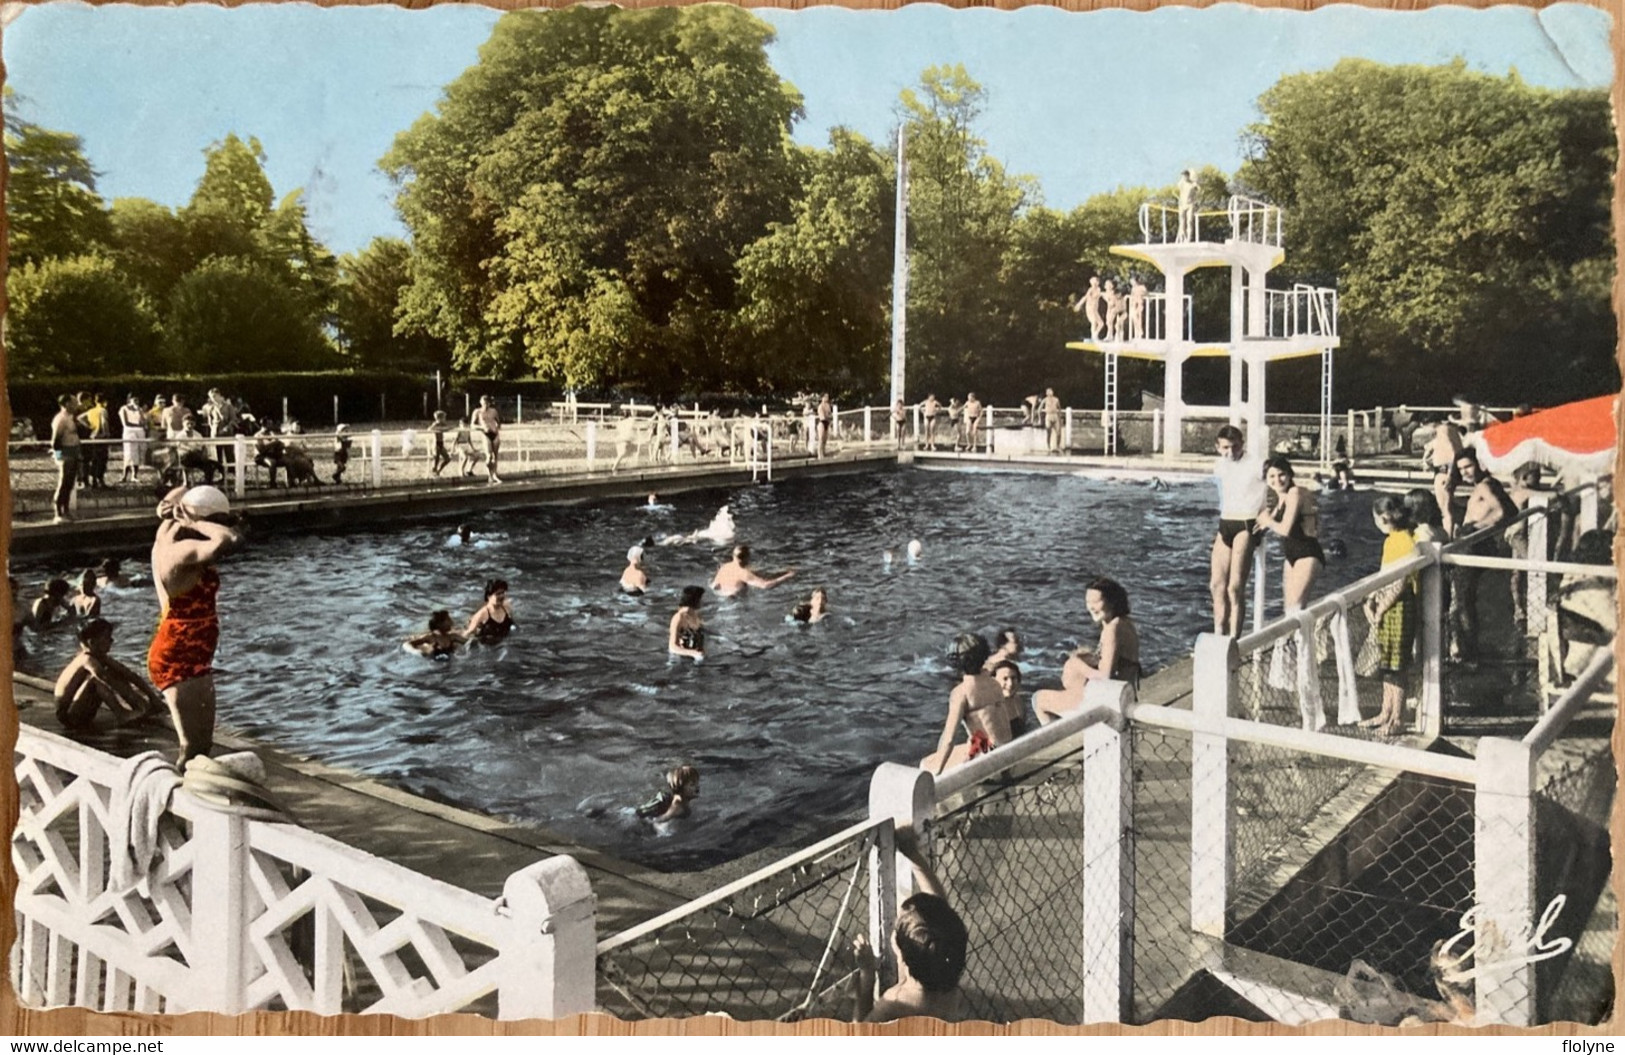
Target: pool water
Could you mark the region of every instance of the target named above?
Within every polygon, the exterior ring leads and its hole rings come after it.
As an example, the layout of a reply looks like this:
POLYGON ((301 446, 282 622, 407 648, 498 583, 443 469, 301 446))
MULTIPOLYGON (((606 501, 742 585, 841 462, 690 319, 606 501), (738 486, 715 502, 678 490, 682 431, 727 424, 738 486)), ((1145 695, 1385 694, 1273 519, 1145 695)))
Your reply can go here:
MULTIPOLYGON (((869 775, 880 761, 916 762, 935 748, 953 681, 946 652, 955 633, 1017 627, 1028 642, 1025 689, 1053 684, 1068 649, 1096 638, 1083 604, 1086 583, 1104 573, 1127 585, 1148 672, 1190 651, 1195 635, 1211 626, 1206 580, 1216 515, 1211 481, 1175 481, 1167 488, 1069 475, 916 469, 680 494, 661 512, 627 501, 492 512, 462 518, 475 533, 473 545, 448 546, 456 518, 313 534, 264 536, 222 565, 222 638, 217 664, 221 723, 287 751, 374 775, 418 794, 552 830, 569 839, 660 868, 694 868, 832 829, 866 802, 869 775), (666 630, 682 586, 707 584, 727 550, 709 543, 648 547, 651 594, 636 599, 617 592, 626 548, 644 537, 702 529, 725 501, 764 575, 794 565, 797 578, 773 590, 706 600, 707 660, 670 660, 666 630), (504 644, 434 661, 400 650, 435 608, 449 608, 460 626, 479 605, 485 579, 508 579, 517 629, 504 644), (687 761, 703 773, 694 818, 655 826, 633 816, 671 766, 687 761), (786 621, 791 608, 818 584, 830 591, 831 616, 812 627, 786 621), (904 553, 911 538, 923 542, 923 559, 911 566, 904 553)), ((1381 541, 1369 517, 1370 494, 1322 495, 1321 537, 1344 541, 1348 556, 1330 560, 1315 593, 1348 583, 1378 566, 1381 541)), ((141 666, 157 607, 148 582, 108 594, 105 614, 119 625, 115 654, 141 666)), ((71 633, 30 641, 36 667, 53 673, 72 651, 71 633)), ((61 567, 35 560, 13 568, 28 590, 61 567)), ((1271 545, 1270 604, 1279 609, 1278 547, 1271 545)), ((128 570, 145 573, 146 554, 136 554, 128 570)))

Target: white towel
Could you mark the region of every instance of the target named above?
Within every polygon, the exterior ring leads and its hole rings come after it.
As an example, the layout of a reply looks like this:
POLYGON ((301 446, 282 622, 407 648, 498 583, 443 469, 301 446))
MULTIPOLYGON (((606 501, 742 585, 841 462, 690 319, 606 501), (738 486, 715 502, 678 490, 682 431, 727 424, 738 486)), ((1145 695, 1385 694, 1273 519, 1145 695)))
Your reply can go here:
POLYGON ((145 896, 145 885, 156 856, 160 821, 167 812, 173 792, 182 783, 179 771, 156 751, 149 751, 129 758, 121 765, 110 803, 111 825, 109 840, 111 844, 110 888, 118 894, 137 886, 145 896))
POLYGON ((1320 690, 1319 667, 1315 647, 1315 619, 1311 616, 1299 615, 1299 627, 1292 639, 1297 651, 1297 687, 1303 730, 1320 732, 1326 724, 1323 701, 1320 690))
POLYGON ((1354 656, 1346 601, 1338 598, 1338 611, 1332 621, 1332 640, 1338 680, 1338 725, 1353 725, 1361 720, 1355 672, 1354 656))

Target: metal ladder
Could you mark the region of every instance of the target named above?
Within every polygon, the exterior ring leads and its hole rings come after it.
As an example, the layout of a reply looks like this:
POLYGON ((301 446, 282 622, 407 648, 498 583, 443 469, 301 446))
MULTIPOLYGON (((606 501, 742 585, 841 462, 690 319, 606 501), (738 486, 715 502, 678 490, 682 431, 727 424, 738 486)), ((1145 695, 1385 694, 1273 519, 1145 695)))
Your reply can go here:
POLYGON ((1115 352, 1108 352, 1106 356, 1105 371, 1105 410, 1103 423, 1105 430, 1105 453, 1109 456, 1117 454, 1118 367, 1119 355, 1115 352))
POLYGON ((1332 441, 1332 402, 1333 362, 1332 348, 1322 348, 1321 363, 1320 438, 1320 454, 1322 468, 1329 468, 1331 463, 1332 441))

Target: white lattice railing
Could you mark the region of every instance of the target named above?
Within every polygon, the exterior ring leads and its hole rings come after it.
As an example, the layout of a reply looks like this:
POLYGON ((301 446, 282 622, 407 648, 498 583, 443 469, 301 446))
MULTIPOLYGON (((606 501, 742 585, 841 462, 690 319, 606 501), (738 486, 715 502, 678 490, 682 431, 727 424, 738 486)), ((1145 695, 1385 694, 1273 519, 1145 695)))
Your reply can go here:
POLYGON ((1338 295, 1335 289, 1297 284, 1287 290, 1265 289, 1265 331, 1261 334, 1248 333, 1249 337, 1278 338, 1282 339, 1306 336, 1338 337, 1338 295))
POLYGON ((509 876, 502 898, 495 901, 429 878, 290 823, 269 823, 210 808, 178 789, 160 831, 156 861, 143 882, 128 890, 112 890, 110 863, 118 827, 120 759, 26 725, 21 727, 14 757, 21 813, 11 846, 19 881, 15 907, 19 935, 11 957, 12 979, 25 1006, 81 1005, 109 1011, 177 1012, 195 1008, 231 1013, 254 1009, 384 1012, 414 1018, 470 1009, 503 1018, 554 1017, 592 1008, 594 909, 585 871, 570 857, 549 858, 509 876))

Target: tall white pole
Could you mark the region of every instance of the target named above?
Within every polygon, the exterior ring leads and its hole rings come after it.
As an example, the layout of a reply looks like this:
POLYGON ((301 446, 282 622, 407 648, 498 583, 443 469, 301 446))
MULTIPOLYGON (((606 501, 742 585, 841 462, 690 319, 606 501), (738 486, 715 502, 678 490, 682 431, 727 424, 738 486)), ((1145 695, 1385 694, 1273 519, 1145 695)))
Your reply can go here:
POLYGON ((894 253, 891 366, 891 406, 905 400, 905 360, 906 306, 909 274, 907 232, 908 180, 904 127, 899 125, 897 143, 897 164, 894 253))

